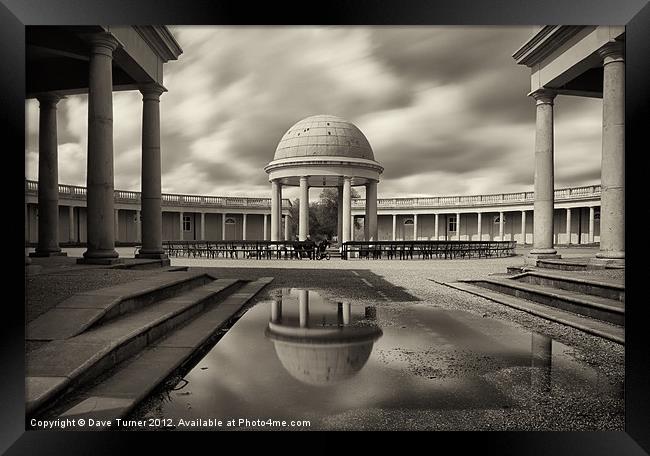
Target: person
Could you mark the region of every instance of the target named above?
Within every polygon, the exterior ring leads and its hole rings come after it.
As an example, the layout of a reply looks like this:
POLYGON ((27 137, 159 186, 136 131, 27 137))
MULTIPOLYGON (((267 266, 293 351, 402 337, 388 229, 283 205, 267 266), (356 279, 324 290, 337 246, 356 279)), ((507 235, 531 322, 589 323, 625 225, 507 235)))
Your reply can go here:
POLYGON ((314 252, 316 244, 315 243, 308 234, 305 243, 304 248, 308 255, 309 259, 314 259, 314 252))

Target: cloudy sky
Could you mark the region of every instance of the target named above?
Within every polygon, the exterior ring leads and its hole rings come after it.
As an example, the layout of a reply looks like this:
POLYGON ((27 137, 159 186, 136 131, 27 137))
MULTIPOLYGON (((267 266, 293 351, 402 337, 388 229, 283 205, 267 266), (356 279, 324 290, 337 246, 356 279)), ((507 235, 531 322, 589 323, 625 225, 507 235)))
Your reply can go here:
MULTIPOLYGON (((163 192, 174 193, 253 196, 268 196, 270 188, 263 166, 272 159, 278 141, 292 124, 312 114, 333 114, 353 122, 363 131, 385 169, 378 196, 458 195, 532 190, 535 107, 529 93, 529 70, 513 61, 511 54, 537 30, 532 27, 194 27, 171 27, 184 52, 178 60, 167 63, 164 83, 169 91, 161 97, 163 192)), ((565 96, 555 99, 556 187, 600 183, 601 100, 565 96)), ((115 188, 140 190, 141 95, 137 92, 115 92, 114 99, 115 188)), ((71 96, 59 103, 59 182, 86 185, 87 96, 71 96)), ((26 169, 28 179, 37 179, 38 109, 36 100, 27 100, 26 169)), ((297 188, 284 193, 284 197, 297 197, 297 188)))

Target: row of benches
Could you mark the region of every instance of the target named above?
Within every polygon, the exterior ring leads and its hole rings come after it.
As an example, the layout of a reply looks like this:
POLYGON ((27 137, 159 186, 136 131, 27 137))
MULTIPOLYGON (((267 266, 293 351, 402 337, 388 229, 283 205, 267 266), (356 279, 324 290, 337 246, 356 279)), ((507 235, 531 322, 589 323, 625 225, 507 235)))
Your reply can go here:
POLYGON ((255 259, 291 259, 314 258, 315 244, 311 242, 288 241, 188 241, 163 241, 163 247, 168 255, 174 257, 210 258, 255 259))
POLYGON ((508 256, 513 256, 517 241, 377 241, 373 242, 353 241, 344 243, 342 251, 342 258, 379 259, 444 259, 467 258, 482 258, 508 256))
MULTIPOLYGON (((352 241, 343 243, 341 250, 341 258, 346 259, 421 259, 488 258, 514 255, 516 241, 352 241)), ((178 257, 207 258, 289 259, 316 258, 317 246, 310 241, 189 241, 164 241, 164 249, 169 256, 178 257)))

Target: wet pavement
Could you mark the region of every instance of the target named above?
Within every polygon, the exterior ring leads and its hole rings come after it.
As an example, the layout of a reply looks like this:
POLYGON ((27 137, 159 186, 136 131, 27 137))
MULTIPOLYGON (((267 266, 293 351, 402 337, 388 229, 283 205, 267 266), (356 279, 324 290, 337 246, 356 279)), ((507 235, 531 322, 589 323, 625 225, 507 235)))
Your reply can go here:
POLYGON ((446 309, 422 302, 360 302, 324 297, 315 291, 297 288, 273 289, 269 295, 273 299, 260 302, 246 312, 211 350, 187 373, 167 390, 153 397, 132 414, 132 418, 164 418, 178 429, 485 429, 623 429, 623 385, 589 366, 571 348, 543 334, 527 331, 516 324, 456 309, 446 309), (265 420, 286 420, 287 425, 267 424, 265 420), (291 420, 310 422, 291 427, 291 420), (235 426, 227 426, 229 420, 235 420, 235 426))

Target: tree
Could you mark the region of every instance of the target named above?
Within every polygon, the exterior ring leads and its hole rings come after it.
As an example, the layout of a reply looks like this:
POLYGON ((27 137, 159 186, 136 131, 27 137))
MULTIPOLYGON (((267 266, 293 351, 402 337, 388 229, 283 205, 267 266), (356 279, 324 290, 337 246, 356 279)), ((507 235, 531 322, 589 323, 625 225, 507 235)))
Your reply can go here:
MULTIPOLYGON (((338 191, 334 188, 324 188, 319 195, 319 201, 310 203, 309 208, 309 234, 313 240, 318 241, 326 238, 330 240, 337 235, 338 227, 338 191)), ((294 232, 298 234, 299 218, 299 199, 295 199, 290 210, 294 232)), ((353 188, 351 194, 353 198, 357 198, 361 195, 353 188)), ((358 221, 355 221, 355 229, 360 229, 361 225, 358 221)))

